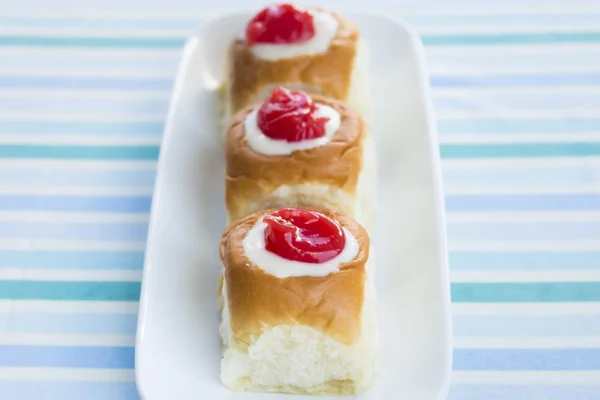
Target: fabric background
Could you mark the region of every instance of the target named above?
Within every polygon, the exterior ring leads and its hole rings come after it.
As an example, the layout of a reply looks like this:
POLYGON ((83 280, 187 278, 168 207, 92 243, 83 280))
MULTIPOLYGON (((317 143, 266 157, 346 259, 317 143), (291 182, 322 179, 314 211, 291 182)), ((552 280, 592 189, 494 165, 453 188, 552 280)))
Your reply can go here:
MULTIPOLYGON (((406 1, 372 0, 365 4, 338 0, 320 3, 341 10, 366 8, 404 19, 421 32, 430 69, 441 150, 447 210, 455 342, 453 384, 449 399, 598 400, 600 391, 600 1, 406 1)), ((138 400, 134 379, 134 340, 144 245, 158 152, 172 85, 184 39, 208 16, 241 4, 240 0, 200 1, 0 0, 0 398, 4 400, 138 400)))

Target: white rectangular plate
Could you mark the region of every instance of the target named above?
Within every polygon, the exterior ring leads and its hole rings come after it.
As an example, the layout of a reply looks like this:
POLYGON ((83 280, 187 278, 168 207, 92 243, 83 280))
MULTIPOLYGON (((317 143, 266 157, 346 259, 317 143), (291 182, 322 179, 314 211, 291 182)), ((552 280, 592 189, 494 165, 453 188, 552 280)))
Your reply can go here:
MULTIPOLYGON (((217 279, 220 268, 218 245, 225 222, 223 173, 224 164, 218 127, 217 89, 221 81, 227 46, 236 33, 241 32, 248 15, 244 13, 217 19, 204 25, 186 44, 173 96, 160 156, 144 270, 136 351, 136 379, 141 396, 146 400, 210 399, 300 399, 304 396, 233 393, 223 386, 219 380, 221 351, 218 334, 217 279)), ((370 79, 374 104, 372 133, 378 151, 379 173, 379 222, 372 235, 377 257, 376 282, 382 346, 381 372, 374 387, 360 398, 367 400, 395 399, 428 400, 445 398, 448 389, 452 350, 451 341, 449 286, 446 256, 444 210, 440 179, 438 147, 421 45, 416 35, 401 24, 379 17, 359 15, 348 15, 357 24, 370 49, 370 79)))

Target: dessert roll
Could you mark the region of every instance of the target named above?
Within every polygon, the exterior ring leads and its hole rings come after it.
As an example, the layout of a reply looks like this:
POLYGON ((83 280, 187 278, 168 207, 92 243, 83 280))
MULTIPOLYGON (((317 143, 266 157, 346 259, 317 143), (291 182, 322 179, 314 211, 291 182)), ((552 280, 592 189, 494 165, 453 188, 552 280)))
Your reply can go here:
POLYGON ((361 38, 357 29, 351 22, 332 12, 316 8, 302 8, 287 4, 277 4, 263 9, 248 22, 243 37, 235 39, 231 45, 227 64, 226 81, 223 89, 226 119, 246 106, 269 96, 272 89, 277 86, 285 86, 291 89, 317 93, 350 103, 368 121, 370 113, 370 97, 367 79, 367 46, 361 38))
POLYGON ((220 286, 223 306, 220 333, 224 349, 221 365, 221 381, 232 390, 320 394, 353 395, 367 389, 375 378, 379 357, 379 345, 373 276, 374 263, 368 232, 353 219, 331 210, 286 209, 257 212, 237 221, 226 229, 222 237, 220 252, 223 268, 223 278, 220 286))
POLYGON ((310 96, 303 92, 277 88, 272 91, 271 97, 260 104, 247 107, 235 115, 227 131, 225 140, 226 170, 225 194, 227 211, 231 221, 261 209, 285 207, 322 207, 334 209, 350 215, 369 228, 375 217, 377 167, 373 143, 367 132, 367 128, 359 114, 343 102, 319 95, 310 96))

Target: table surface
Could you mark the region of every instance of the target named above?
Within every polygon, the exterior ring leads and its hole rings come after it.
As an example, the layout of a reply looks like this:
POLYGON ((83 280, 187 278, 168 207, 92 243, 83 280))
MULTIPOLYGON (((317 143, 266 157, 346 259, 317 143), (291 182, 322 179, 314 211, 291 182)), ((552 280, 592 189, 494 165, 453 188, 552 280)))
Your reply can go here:
MULTIPOLYGON (((407 1, 373 0, 370 7, 407 20, 422 34, 430 69, 440 141, 447 208, 455 342, 453 384, 449 399, 578 400, 600 398, 600 3, 579 1, 566 4, 513 0, 486 6, 471 0, 456 0, 451 7, 440 0, 407 1)), ((0 398, 4 400, 137 400, 134 378, 134 343, 143 254, 157 158, 171 88, 184 38, 216 9, 201 1, 132 1, 4 0, 0 12, 0 398)), ((221 9, 239 4, 237 0, 219 1, 221 9)), ((330 6, 342 5, 342 0, 323 3, 330 6)))

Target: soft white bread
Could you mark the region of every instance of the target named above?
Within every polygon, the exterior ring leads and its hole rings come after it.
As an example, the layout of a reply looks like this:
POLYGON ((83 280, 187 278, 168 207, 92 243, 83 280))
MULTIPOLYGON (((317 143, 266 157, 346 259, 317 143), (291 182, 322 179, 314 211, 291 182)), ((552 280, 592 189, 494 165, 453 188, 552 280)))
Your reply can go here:
POLYGON ((224 351, 221 367, 221 378, 224 384, 234 390, 243 391, 279 392, 313 394, 354 395, 370 387, 376 376, 379 357, 379 344, 373 278, 375 263, 366 230, 353 220, 335 212, 319 210, 340 223, 355 236, 360 245, 359 253, 353 261, 341 265, 339 270, 323 277, 305 276, 279 278, 269 274, 251 262, 244 254, 242 241, 255 224, 267 211, 256 213, 235 223, 224 232, 220 250, 224 277, 220 284, 222 306, 222 319, 220 330, 224 351))
MULTIPOLYGON (((231 45, 228 55, 226 77, 221 90, 223 121, 225 126, 233 114, 251 104, 269 97, 273 87, 284 86, 291 90, 300 90, 310 93, 320 94, 346 102, 359 111, 365 121, 369 122, 371 114, 371 100, 368 79, 368 46, 365 40, 361 38, 355 25, 335 13, 331 13, 338 22, 337 31, 327 51, 319 54, 304 55, 276 60, 267 60, 256 57, 244 39, 236 39, 231 45)), ((321 12, 329 12, 319 9, 314 9, 321 12)))
POLYGON ((367 131, 368 129, 358 112, 342 102, 319 95, 312 95, 314 102, 334 108, 340 114, 341 122, 331 141, 319 147, 296 151, 288 155, 266 155, 255 152, 248 143, 245 134, 244 120, 260 104, 255 104, 247 107, 235 115, 227 131, 225 140, 226 170, 225 196, 229 220, 232 221, 259 210, 283 207, 321 207, 334 209, 353 217, 368 228, 373 226, 376 215, 377 164, 374 144, 367 131))

